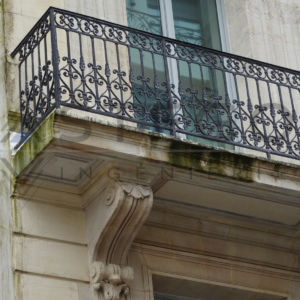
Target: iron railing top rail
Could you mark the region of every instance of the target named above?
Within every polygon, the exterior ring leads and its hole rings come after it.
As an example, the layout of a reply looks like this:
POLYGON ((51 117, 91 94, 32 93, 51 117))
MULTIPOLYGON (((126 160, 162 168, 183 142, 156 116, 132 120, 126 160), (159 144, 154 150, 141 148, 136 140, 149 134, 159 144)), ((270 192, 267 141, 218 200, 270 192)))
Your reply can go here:
POLYGON ((18 45, 12 52, 11 55, 13 58, 19 53, 26 42, 32 37, 33 37, 36 31, 42 23, 45 19, 46 20, 50 13, 51 9, 55 9, 53 7, 49 7, 49 8, 43 15, 36 23, 32 28, 26 35, 18 45))
POLYGON ((208 51, 217 55, 223 56, 227 58, 237 59, 251 64, 255 64, 260 66, 264 66, 272 69, 276 69, 281 71, 291 73, 300 76, 300 71, 293 69, 272 64, 250 58, 245 57, 227 52, 205 47, 182 41, 159 35, 151 33, 141 30, 122 25, 104 20, 97 18, 74 12, 54 7, 49 7, 47 11, 44 14, 37 22, 24 38, 13 51, 11 54, 12 57, 15 57, 29 38, 33 36, 35 32, 51 12, 51 11, 60 13, 64 13, 69 15, 73 17, 78 17, 95 22, 99 22, 101 24, 110 26, 118 28, 122 30, 127 31, 138 33, 151 37, 158 39, 163 39, 167 42, 173 43, 173 44, 185 46, 193 48, 197 48, 208 51))

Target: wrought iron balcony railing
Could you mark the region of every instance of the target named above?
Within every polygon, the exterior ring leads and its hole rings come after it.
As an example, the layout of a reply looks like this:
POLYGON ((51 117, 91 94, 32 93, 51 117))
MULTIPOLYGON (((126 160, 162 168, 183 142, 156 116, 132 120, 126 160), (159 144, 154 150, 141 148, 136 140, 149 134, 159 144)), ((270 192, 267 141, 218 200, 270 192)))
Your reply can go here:
POLYGON ((300 72, 253 60, 152 34, 60 9, 50 8, 37 23, 11 55, 19 55, 19 83, 21 118, 21 142, 24 142, 55 107, 65 106, 133 122, 137 126, 193 139, 197 138, 265 152, 269 156, 273 154, 300 159, 299 119, 298 114, 300 107, 300 72))

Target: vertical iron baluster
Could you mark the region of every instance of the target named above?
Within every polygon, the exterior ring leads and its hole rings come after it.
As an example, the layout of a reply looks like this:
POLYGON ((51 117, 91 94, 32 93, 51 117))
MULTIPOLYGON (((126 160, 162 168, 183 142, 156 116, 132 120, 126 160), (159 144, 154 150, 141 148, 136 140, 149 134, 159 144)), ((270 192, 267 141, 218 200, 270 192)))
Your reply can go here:
POLYGON ((104 45, 105 59, 105 74, 107 78, 107 85, 108 95, 109 100, 108 101, 109 110, 112 114, 112 106, 113 106, 111 94, 111 85, 110 78, 111 74, 109 65, 108 60, 107 51, 106 40, 103 40, 104 45))
POLYGON ((45 57, 45 78, 47 85, 47 105, 46 110, 47 112, 49 108, 50 110, 51 102, 51 98, 49 84, 49 71, 48 58, 47 41, 46 42, 47 38, 46 35, 44 39, 45 57))
POLYGON ((93 63, 94 79, 96 95, 96 101, 95 99, 96 105, 96 109, 99 109, 100 111, 100 101, 98 88, 97 71, 96 58, 95 51, 94 38, 93 36, 89 37, 91 38, 92 49, 93 63))
MULTIPOLYGON (((168 66, 168 61, 167 47, 165 38, 162 38, 163 43, 162 48, 163 46, 163 54, 164 62, 166 77, 166 84, 168 92, 169 102, 169 108, 170 112, 171 126, 172 127, 171 131, 173 136, 176 136, 176 128, 174 118, 175 120, 174 110, 172 100, 171 89, 171 85, 168 66)), ((174 47, 176 47, 175 45, 174 47)))
POLYGON ((206 115, 207 120, 209 120, 209 109, 208 109, 210 105, 208 103, 208 98, 207 91, 204 84, 204 79, 203 66, 200 64, 199 63, 201 79, 202 89, 202 98, 204 102, 203 103, 203 108, 205 117, 206 115))
POLYGON ((122 72, 120 64, 120 59, 118 43, 115 43, 116 48, 116 52, 118 68, 118 75, 117 73, 119 80, 119 86, 121 101, 121 106, 122 116, 126 115, 125 114, 125 106, 123 96, 123 87, 122 76, 122 72))
POLYGON ((58 47, 57 40, 57 35, 55 21, 55 9, 51 7, 50 12, 50 16, 51 36, 52 51, 53 71, 53 78, 54 82, 55 94, 56 108, 60 108, 61 95, 60 94, 60 78, 59 63, 60 63, 58 47))
MULTIPOLYGON (((295 125, 295 133, 297 137, 298 145, 298 149, 300 155, 300 135, 299 128, 297 122, 298 124, 298 117, 294 106, 294 102, 290 86, 289 89, 290 98, 292 107, 292 118, 295 125)), ((300 93, 299 89, 296 90, 298 91, 300 95, 300 93)), ((291 146, 292 148, 292 145, 291 146)))
POLYGON ((207 102, 208 98, 207 97, 207 93, 204 83, 204 78, 203 67, 200 62, 199 66, 201 78, 202 91, 202 95, 201 96, 204 101, 205 101, 203 105, 204 110, 204 112, 207 107, 207 102))
POLYGON ((253 106, 251 100, 249 91, 248 80, 246 76, 245 75, 245 80, 247 95, 247 108, 249 113, 250 119, 250 123, 252 128, 254 144, 257 148, 258 144, 258 139, 255 130, 255 121, 253 117, 253 106))
MULTIPOLYGON (((276 123, 276 118, 275 109, 273 103, 272 97, 270 89, 270 85, 268 81, 267 82, 268 91, 270 103, 270 113, 273 120, 272 122, 273 128, 275 132, 275 137, 276 135, 275 141, 277 144, 277 149, 278 153, 280 151, 278 147, 279 147, 278 129, 276 123)), ((269 137, 272 135, 270 134, 268 137, 269 137)))
POLYGON ((259 103, 259 109, 261 117, 261 121, 263 126, 264 134, 265 149, 269 151, 266 151, 267 157, 269 160, 271 157, 271 155, 269 149, 270 149, 269 142, 266 138, 267 136, 267 134, 265 126, 265 121, 263 113, 263 109, 262 105, 260 92, 259 83, 257 78, 255 78, 257 90, 259 103))
POLYGON ((87 107, 88 105, 88 99, 86 91, 86 87, 85 72, 85 64, 83 55, 82 44, 82 37, 81 33, 78 33, 79 38, 80 52, 80 56, 79 67, 81 71, 81 80, 83 91, 82 95, 83 99, 83 106, 87 107))
POLYGON ((282 117, 284 121, 284 126, 286 137, 287 149, 288 147, 289 154, 292 154, 290 141, 289 137, 288 128, 286 120, 286 116, 284 112, 284 106, 281 92, 281 88, 279 84, 276 84, 278 88, 279 96, 280 100, 281 108, 282 117))
MULTIPOLYGON (((230 139, 234 142, 235 139, 234 132, 232 117, 231 112, 231 104, 230 97, 228 89, 228 84, 226 78, 226 73, 224 69, 222 67, 222 75, 224 83, 225 89, 225 104, 224 108, 227 107, 227 115, 229 123, 230 139)), ((222 126, 223 135, 224 139, 226 139, 224 133, 224 127, 222 126)))
MULTIPOLYGON (((178 89, 179 101, 180 101, 178 110, 175 112, 173 117, 174 119, 175 126, 176 126, 175 117, 176 119, 176 114, 179 113, 181 107, 182 112, 182 116, 183 128, 185 131, 187 128, 187 121, 185 109, 185 105, 184 101, 182 97, 183 93, 183 88, 181 80, 180 68, 179 64, 179 60, 180 59, 176 58, 176 64, 178 76, 179 81, 178 82, 178 89)), ((179 129, 180 129, 179 125, 177 125, 179 129)))
POLYGON ((159 82, 156 71, 155 59, 153 51, 152 50, 151 54, 153 70, 154 75, 153 78, 153 83, 155 92, 155 96, 157 105, 158 115, 158 121, 160 125, 162 124, 163 114, 163 106, 161 103, 159 88, 159 82))
POLYGON ((191 66, 191 63, 189 62, 187 62, 188 64, 189 77, 190 85, 190 93, 192 97, 192 106, 194 114, 194 116, 195 128, 196 132, 200 132, 200 126, 197 115, 196 106, 196 95, 195 97, 196 91, 194 89, 193 82, 191 66))
MULTIPOLYGON (((132 101, 132 105, 129 105, 128 107, 129 113, 131 108, 132 112, 133 112, 133 118, 137 118, 136 117, 138 113, 137 109, 134 103, 135 99, 135 90, 134 85, 135 79, 132 67, 131 59, 131 55, 130 46, 128 45, 126 45, 128 54, 129 72, 129 81, 131 84, 131 91, 132 101)), ((129 99, 127 101, 131 99, 129 97, 129 99)))
POLYGON ((31 91, 32 91, 31 95, 33 103, 34 114, 33 115, 33 127, 36 124, 37 120, 37 109, 36 96, 36 92, 35 87, 36 89, 36 85, 35 81, 36 81, 34 73, 35 72, 34 67, 34 52, 32 49, 31 56, 31 60, 32 74, 32 79, 31 84, 32 82, 32 87, 31 91))
POLYGON ((27 132, 29 129, 30 124, 29 123, 25 125, 26 121, 29 122, 30 112, 30 108, 29 91, 28 73, 28 62, 26 58, 25 60, 25 88, 26 102, 26 106, 24 115, 24 129, 26 125, 27 125, 27 132))
POLYGON ((154 87, 156 88, 155 86, 156 80, 156 78, 158 82, 158 78, 156 72, 156 67, 154 55, 153 50, 151 53, 152 62, 154 77, 154 87))
POLYGON ((22 102, 22 84, 21 71, 22 63, 20 63, 18 67, 19 77, 19 92, 20 108, 20 115, 21 129, 20 127, 21 131, 21 140, 24 136, 24 128, 23 119, 22 102))
POLYGON ((43 113, 44 104, 43 101, 43 81, 42 68, 41 63, 40 46, 40 42, 38 45, 38 71, 39 89, 39 97, 37 103, 37 108, 39 112, 41 115, 42 117, 43 113))
POLYGON ((221 99, 219 95, 216 80, 216 74, 215 74, 217 70, 215 68, 211 67, 208 68, 211 70, 213 87, 214 93, 214 100, 216 104, 216 111, 218 127, 219 138, 224 138, 224 136, 222 128, 222 121, 220 115, 220 106, 219 102, 221 99))
POLYGON ((75 96, 73 84, 73 70, 72 66, 73 62, 72 58, 70 42, 70 33, 67 29, 66 31, 67 43, 67 49, 68 55, 67 60, 69 72, 69 81, 70 87, 69 85, 70 93, 69 95, 71 100, 71 104, 75 104, 75 96))
POLYGON ((147 87, 146 83, 147 79, 145 78, 144 65, 143 58, 142 49, 139 49, 140 56, 141 68, 142 75, 141 78, 143 89, 143 93, 145 101, 144 105, 145 109, 146 117, 146 121, 149 122, 151 120, 150 115, 150 113, 148 105, 148 99, 146 93, 147 87))
POLYGON ((247 144, 246 141, 246 137, 244 129, 243 119, 242 116, 241 103, 239 95, 238 85, 237 83, 236 74, 233 74, 234 78, 235 85, 237 98, 237 103, 239 111, 239 116, 241 123, 241 129, 242 133, 241 135, 243 142, 243 144, 247 144))

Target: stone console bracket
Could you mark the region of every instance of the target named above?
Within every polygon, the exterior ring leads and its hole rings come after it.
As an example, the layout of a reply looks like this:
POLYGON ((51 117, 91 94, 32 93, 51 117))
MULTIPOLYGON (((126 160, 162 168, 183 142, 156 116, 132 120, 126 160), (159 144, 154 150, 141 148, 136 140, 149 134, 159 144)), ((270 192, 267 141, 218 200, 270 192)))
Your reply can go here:
POLYGON ((153 194, 150 187, 137 184, 114 181, 108 185, 100 195, 86 208, 87 224, 88 248, 91 265, 91 283, 95 291, 95 298, 100 299, 111 300, 126 299, 126 296, 129 292, 129 285, 133 278, 133 269, 125 266, 128 253, 131 245, 139 230, 146 220, 152 207, 153 201, 153 194))

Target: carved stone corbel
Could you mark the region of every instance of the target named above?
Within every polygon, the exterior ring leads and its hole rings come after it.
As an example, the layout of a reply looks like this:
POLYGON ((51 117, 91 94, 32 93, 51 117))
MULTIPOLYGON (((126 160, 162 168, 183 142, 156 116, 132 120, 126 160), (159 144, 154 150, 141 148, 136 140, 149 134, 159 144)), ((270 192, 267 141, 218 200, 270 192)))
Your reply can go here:
POLYGON ((133 273, 133 269, 129 267, 120 268, 119 266, 110 264, 106 266, 101 262, 93 262, 91 270, 91 282, 93 287, 95 291, 101 290, 103 296, 105 300, 114 300, 125 299, 129 292, 129 285, 131 281, 132 281, 134 277, 133 273))
POLYGON ((129 291, 129 284, 133 279, 133 271, 130 267, 125 267, 127 256, 131 245, 139 230, 147 218, 152 207, 153 199, 153 194, 150 187, 126 182, 114 181, 106 187, 100 195, 86 208, 87 226, 88 248, 91 264, 91 282, 95 290, 100 293, 105 300, 110 300, 125 299, 129 291))

